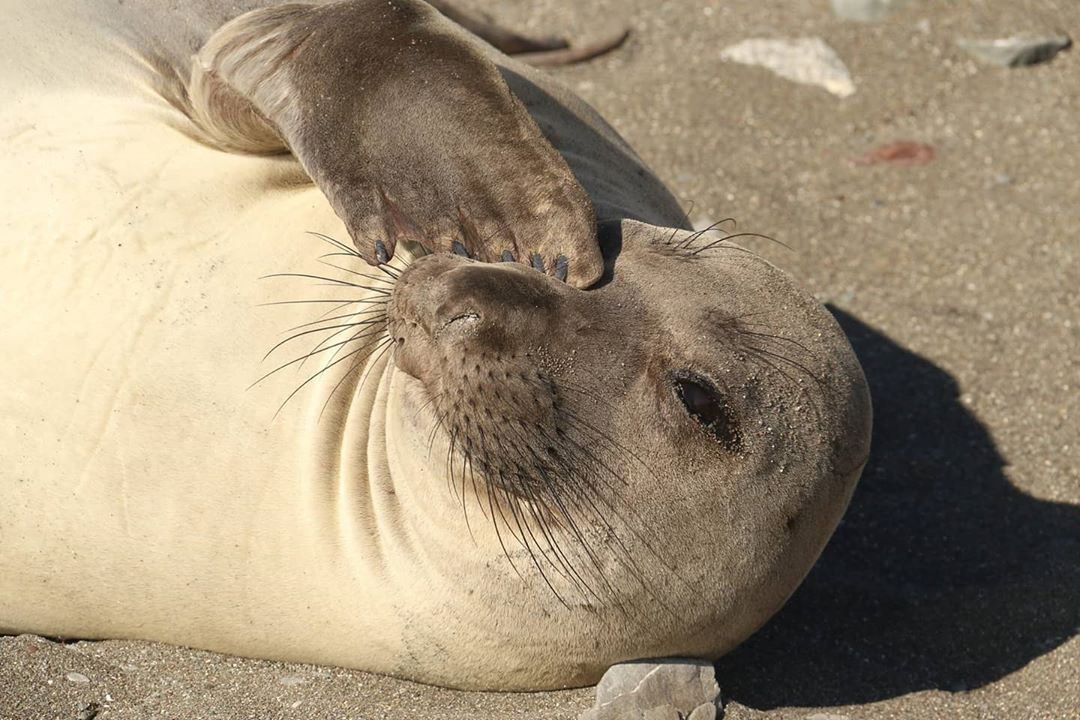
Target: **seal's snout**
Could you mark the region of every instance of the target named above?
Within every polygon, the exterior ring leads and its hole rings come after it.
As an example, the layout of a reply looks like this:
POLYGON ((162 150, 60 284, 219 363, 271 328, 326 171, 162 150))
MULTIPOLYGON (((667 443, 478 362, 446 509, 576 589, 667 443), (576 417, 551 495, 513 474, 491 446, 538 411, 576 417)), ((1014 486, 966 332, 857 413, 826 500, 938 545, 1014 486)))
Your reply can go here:
POLYGON ((481 263, 456 255, 440 254, 421 257, 404 272, 395 287, 389 308, 389 328, 396 344, 395 361, 399 368, 421 379, 431 379, 468 356, 475 366, 479 356, 495 357, 514 353, 543 339, 563 293, 572 291, 562 283, 515 263, 481 263))

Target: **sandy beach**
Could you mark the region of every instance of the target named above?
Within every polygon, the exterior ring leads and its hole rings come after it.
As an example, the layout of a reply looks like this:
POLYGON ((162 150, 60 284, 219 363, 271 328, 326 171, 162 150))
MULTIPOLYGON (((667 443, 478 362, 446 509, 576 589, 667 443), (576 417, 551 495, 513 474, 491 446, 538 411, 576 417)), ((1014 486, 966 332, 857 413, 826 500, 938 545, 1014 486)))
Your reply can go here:
MULTIPOLYGON (((1080 35, 1080 4, 1064 1, 949 3, 914 0, 879 22, 861 23, 838 18, 825 0, 796 3, 706 0, 506 0, 468 3, 525 32, 586 38, 625 24, 633 33, 623 48, 588 63, 550 70, 598 109, 672 188, 697 228, 733 216, 740 231, 763 233, 779 242, 748 239, 745 244, 793 274, 836 313, 863 364, 876 405, 873 452, 849 512, 813 572, 780 614, 716 667, 727 719, 869 720, 891 718, 993 718, 1062 720, 1080 716, 1080 278, 1080 55, 1075 49, 1033 67, 1005 68, 982 62, 960 47, 957 40, 1002 38, 1021 33, 1080 35), (722 50, 748 38, 822 38, 847 66, 856 92, 845 97, 722 58, 722 50), (932 148, 919 162, 858 162, 876 149, 901 141, 932 148)), ((0 638, 0 719, 258 718, 262 719, 487 718, 573 719, 592 704, 592 689, 532 694, 463 693, 353 671, 247 660, 142 642, 59 642, 25 636, 0 638)))

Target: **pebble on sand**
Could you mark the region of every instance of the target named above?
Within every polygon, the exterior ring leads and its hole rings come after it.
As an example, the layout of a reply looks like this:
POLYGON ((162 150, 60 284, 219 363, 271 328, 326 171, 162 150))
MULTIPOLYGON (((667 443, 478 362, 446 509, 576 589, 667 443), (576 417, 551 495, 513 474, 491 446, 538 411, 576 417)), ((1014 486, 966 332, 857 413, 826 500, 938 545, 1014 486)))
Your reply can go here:
POLYGON ((874 22, 882 19, 886 16, 909 2, 909 0, 831 0, 832 9, 836 15, 845 19, 863 22, 874 22))
POLYGON ((985 40, 958 39, 957 44, 973 56, 985 62, 1005 67, 1017 67, 1033 65, 1048 62, 1060 52, 1069 49, 1073 43, 1067 35, 1051 35, 1043 36, 1031 34, 1021 34, 1006 38, 985 40))
POLYGON ((90 681, 88 677, 82 673, 74 672, 70 672, 65 675, 65 677, 68 681, 76 683, 87 683, 90 681))
POLYGON ((76 720, 95 720, 101 710, 101 705, 96 702, 91 702, 80 709, 76 715, 76 720))
POLYGON ((595 706, 580 715, 578 720, 663 720, 683 718, 690 720, 716 720, 720 689, 715 680, 714 668, 710 662, 696 659, 664 659, 653 661, 641 661, 617 664, 608 670, 597 685, 595 706))
POLYGON ((721 58, 738 63, 765 67, 780 76, 795 82, 818 86, 840 97, 847 97, 855 93, 855 86, 845 65, 835 51, 820 38, 815 37, 788 39, 766 39, 760 38, 748 39, 728 47, 721 52, 721 58))

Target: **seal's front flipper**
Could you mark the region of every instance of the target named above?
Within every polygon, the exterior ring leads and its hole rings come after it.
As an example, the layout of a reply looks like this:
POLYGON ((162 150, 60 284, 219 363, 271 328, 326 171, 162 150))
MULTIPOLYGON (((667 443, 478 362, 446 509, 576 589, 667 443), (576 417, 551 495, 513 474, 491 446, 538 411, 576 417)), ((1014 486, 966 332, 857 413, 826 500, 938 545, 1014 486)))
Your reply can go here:
POLYGON ((278 141, 292 151, 344 222, 362 258, 375 265, 391 259, 399 242, 414 242, 429 251, 452 251, 457 243, 474 259, 495 262, 511 257, 583 288, 601 276, 602 264, 591 201, 566 164, 507 85, 496 65, 449 21, 419 0, 356 0, 321 6, 293 4, 249 12, 222 26, 195 56, 191 85, 193 118, 225 148, 271 152, 278 141), (248 135, 259 140, 246 147, 242 139, 248 135))

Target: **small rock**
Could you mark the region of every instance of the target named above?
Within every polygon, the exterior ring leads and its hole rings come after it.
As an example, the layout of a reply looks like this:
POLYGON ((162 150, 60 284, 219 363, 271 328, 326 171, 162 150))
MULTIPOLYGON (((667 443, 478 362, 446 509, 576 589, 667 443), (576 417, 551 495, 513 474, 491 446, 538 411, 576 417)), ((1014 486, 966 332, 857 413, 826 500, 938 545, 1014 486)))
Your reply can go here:
POLYGON ((618 664, 608 670, 597 685, 595 706, 580 715, 578 720, 663 720, 683 718, 698 712, 694 720, 714 720, 716 707, 719 702, 720 689, 716 682, 714 668, 710 662, 696 659, 663 659, 618 664), (713 715, 700 708, 704 705, 712 706, 713 715))
POLYGON ((65 677, 68 681, 78 683, 87 683, 91 680, 85 675, 77 672, 68 672, 65 677))
POLYGON ((291 687, 300 685, 306 683, 307 679, 301 676, 293 675, 287 675, 279 678, 279 683, 282 685, 291 687))
POLYGON ((846 67, 835 51, 819 37, 776 40, 759 38, 745 40, 721 51, 721 59, 743 64, 761 66, 786 79, 800 83, 818 86, 840 97, 847 97, 855 93, 855 86, 846 67))
POLYGON ((876 22, 906 4, 909 0, 831 0, 832 9, 836 15, 845 19, 863 22, 876 22))
POLYGON ((957 41, 959 46, 977 58, 988 63, 1006 67, 1016 67, 1033 65, 1050 61, 1061 51, 1069 49, 1073 43, 1067 35, 1041 36, 1027 33, 1006 38, 987 40, 971 40, 961 39, 957 41))
POLYGON ((95 702, 91 702, 79 710, 76 716, 76 720, 95 720, 101 709, 101 705, 95 702))

